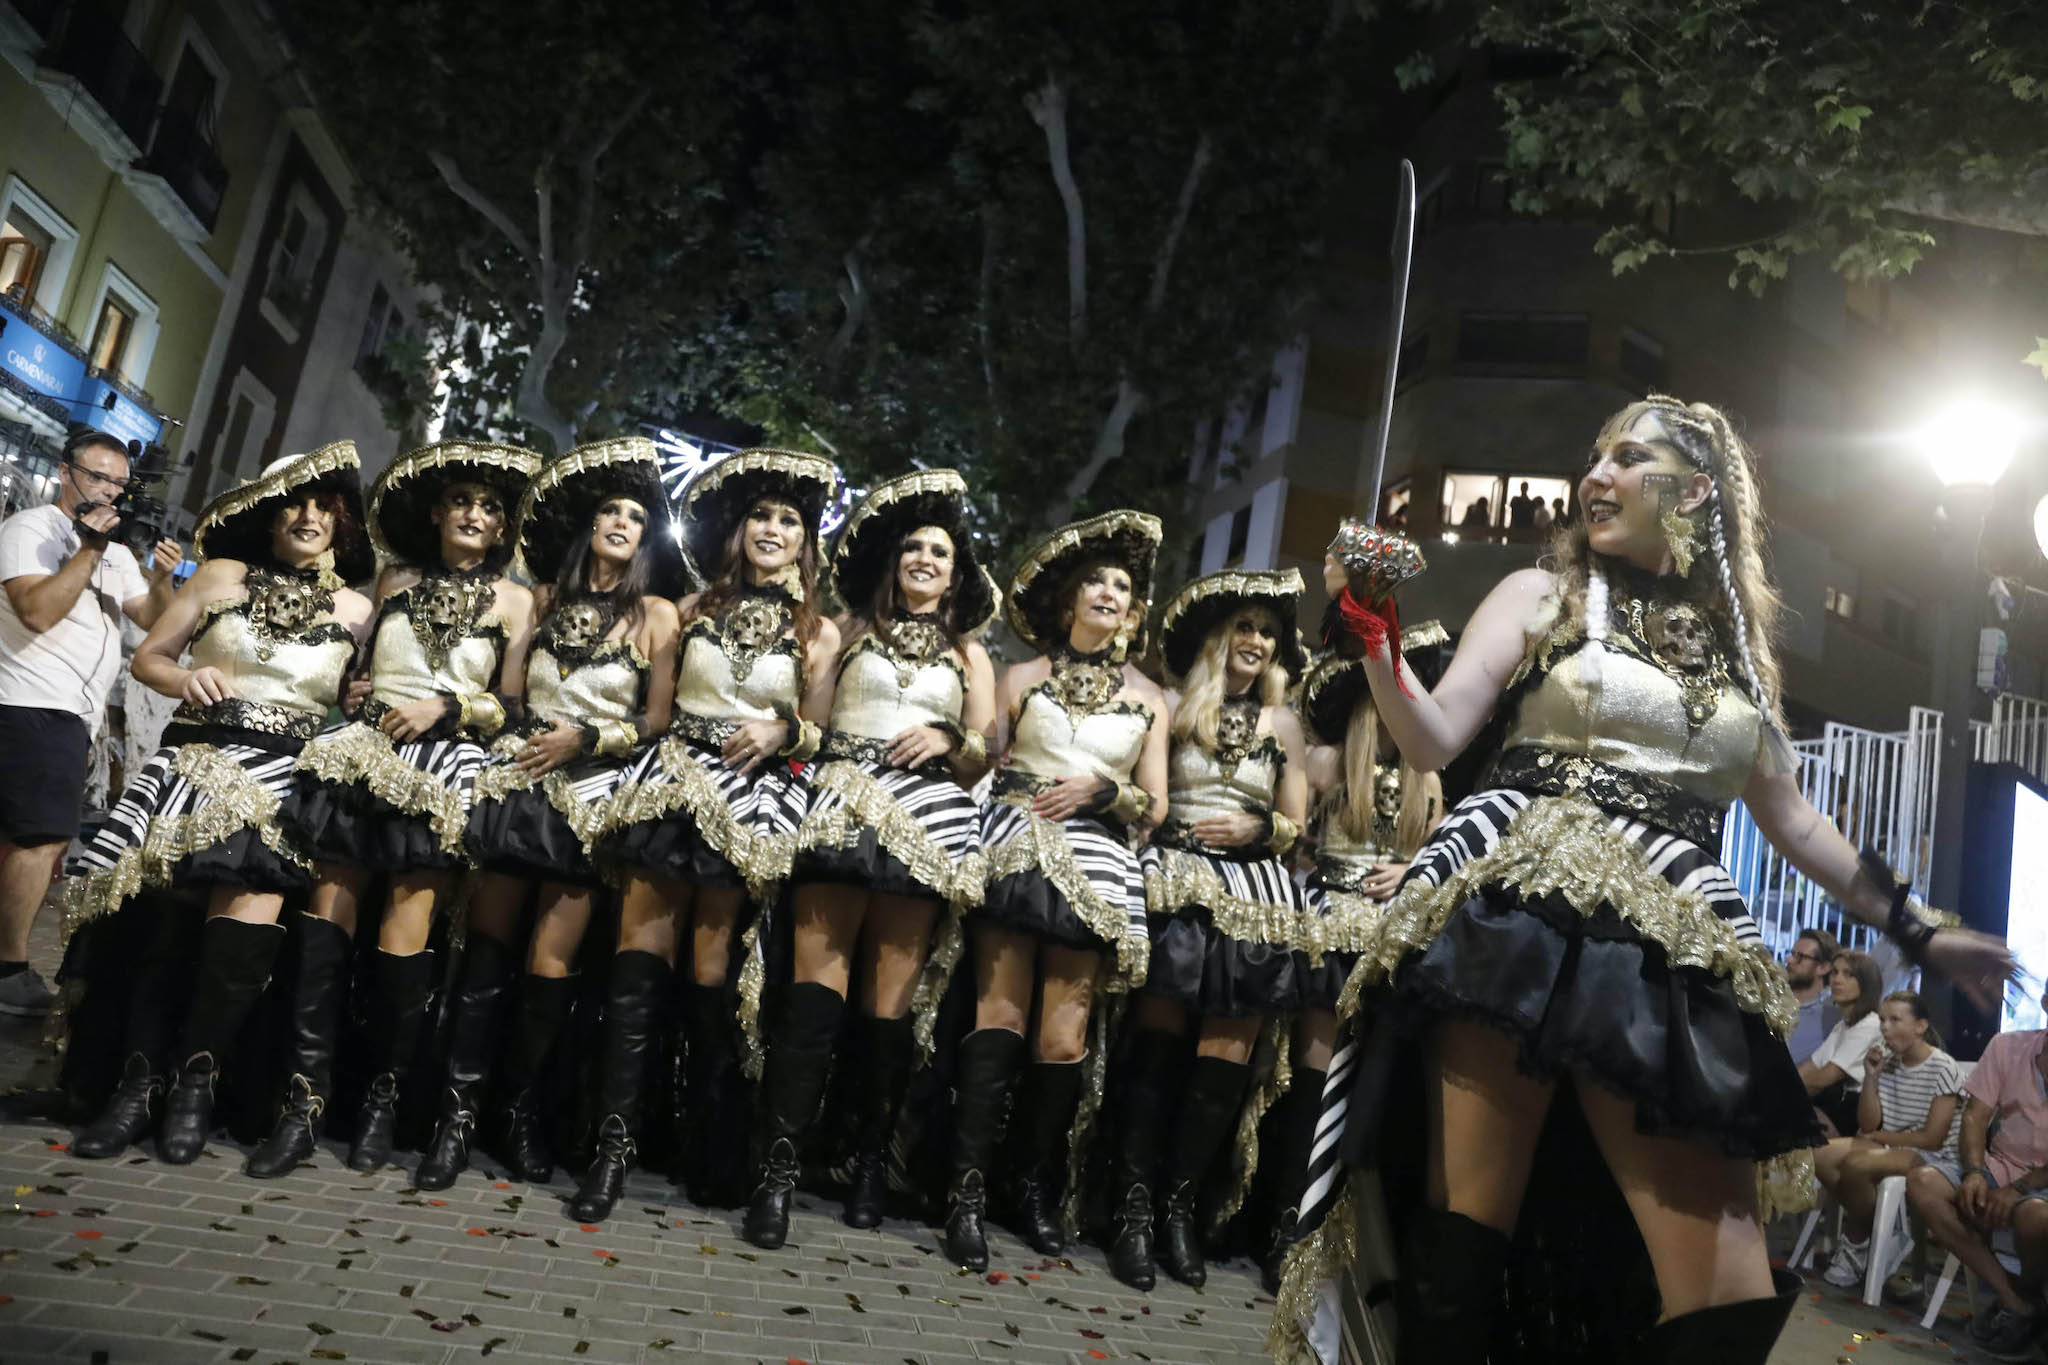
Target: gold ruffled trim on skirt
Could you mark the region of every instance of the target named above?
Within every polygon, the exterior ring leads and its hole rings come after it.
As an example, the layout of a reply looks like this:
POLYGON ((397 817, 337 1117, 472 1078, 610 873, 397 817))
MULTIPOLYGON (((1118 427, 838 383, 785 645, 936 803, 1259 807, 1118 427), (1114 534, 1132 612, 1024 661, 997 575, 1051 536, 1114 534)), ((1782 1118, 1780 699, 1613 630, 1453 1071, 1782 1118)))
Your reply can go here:
POLYGON ((459 795, 427 772, 399 758, 394 742, 376 727, 356 722, 334 733, 314 738, 302 751, 297 768, 325 782, 340 785, 360 785, 406 815, 426 818, 445 853, 463 856, 467 814, 459 795))
POLYGON ((1313 1320, 1322 1284, 1334 1279, 1355 1261, 1357 1253, 1356 1214, 1348 1174, 1321 1225, 1295 1245, 1285 1257, 1273 1320, 1265 1342, 1267 1353, 1281 1365, 1322 1365, 1308 1340, 1303 1323, 1313 1320))
MULTIPOLYGON (((1327 951, 1362 953, 1376 941, 1387 906, 1384 902, 1376 901, 1360 892, 1325 888, 1319 894, 1325 907, 1321 937, 1327 951)), ((1320 953, 1311 953, 1312 961, 1320 966, 1320 953)))
POLYGON ((1355 1014, 1362 988, 1387 979, 1409 953, 1428 947, 1458 907, 1485 886, 1504 886, 1533 898, 1557 893, 1584 915, 1608 905, 1643 936, 1661 945, 1672 966, 1707 969, 1730 983, 1742 1008, 1762 1016, 1779 1037, 1788 1037, 1797 1021, 1797 1006, 1781 968, 1763 944, 1744 945, 1699 892, 1680 889, 1651 868, 1638 845, 1616 833, 1611 817, 1590 801, 1574 797, 1535 798, 1492 849, 1468 862, 1440 887, 1411 879, 1385 908, 1374 941, 1366 945, 1337 1003, 1340 1018, 1355 1014))
POLYGON ((1308 953, 1319 966, 1324 952, 1347 945, 1331 941, 1332 918, 1304 909, 1243 899, 1231 894, 1208 858, 1180 848, 1161 848, 1158 865, 1144 870, 1147 912, 1157 915, 1172 915, 1192 906, 1206 907, 1213 927, 1236 941, 1297 949, 1308 953))
POLYGON ((704 842, 739 871, 756 900, 768 899, 789 870, 795 844, 788 835, 764 836, 735 816, 723 792, 689 751, 687 742, 672 735, 661 740, 658 749, 666 779, 622 785, 593 818, 608 835, 639 823, 666 818, 679 810, 688 812, 704 842))
POLYGON ((1127 997, 1106 993, 1114 976, 1106 960, 1096 973, 1089 1027, 1089 1050, 1080 1065, 1084 1067, 1082 1090, 1068 1137, 1068 1161, 1060 1212, 1065 1238, 1071 1243, 1079 1237, 1081 1193, 1086 1183, 1084 1177, 1094 1123, 1104 1103, 1110 1039, 1115 1036, 1127 997))
MULTIPOLYGON (((606 827, 603 823, 604 806, 595 806, 578 799, 566 766, 549 771, 538 779, 539 789, 589 854, 595 841, 606 827)), ((506 761, 488 765, 478 773, 473 789, 473 801, 500 800, 513 793, 532 791, 537 779, 509 759, 526 745, 525 736, 502 736, 492 747, 493 755, 506 761)))
POLYGON ((1143 986, 1149 965, 1149 938, 1134 934, 1130 915, 1104 901, 1079 865, 1062 824, 1024 810, 1028 825, 1023 834, 985 851, 988 883, 1034 870, 1044 876, 1063 897, 1086 926, 1116 952, 1116 975, 1103 983, 1103 991, 1112 993, 1143 986))
POLYGON ((187 815, 163 815, 150 818, 141 843, 121 850, 112 867, 74 877, 67 885, 60 900, 66 935, 80 923, 110 911, 140 891, 168 886, 178 861, 215 845, 245 829, 256 829, 264 844, 284 859, 310 871, 312 866, 286 842, 276 819, 280 800, 232 759, 210 744, 188 744, 178 749, 171 761, 171 771, 206 795, 206 804, 187 815))

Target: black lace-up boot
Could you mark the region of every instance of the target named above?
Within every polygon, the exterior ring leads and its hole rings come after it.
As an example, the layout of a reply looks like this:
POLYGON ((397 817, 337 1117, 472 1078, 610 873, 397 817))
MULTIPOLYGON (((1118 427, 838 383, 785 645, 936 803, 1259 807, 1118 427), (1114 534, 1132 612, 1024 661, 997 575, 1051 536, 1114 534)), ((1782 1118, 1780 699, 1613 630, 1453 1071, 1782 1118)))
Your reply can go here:
POLYGON ((434 1191, 448 1188, 469 1164, 469 1154, 484 1086, 498 1039, 504 998, 513 966, 508 948, 486 934, 473 932, 469 937, 449 1013, 446 1073, 435 1130, 416 1173, 415 1185, 422 1190, 434 1191))
POLYGON ((942 1244, 950 1261, 976 1271, 986 1271, 988 1260, 985 1224, 988 1170, 1000 1141, 1014 1081, 1025 1056, 1025 1039, 1008 1029, 986 1028, 971 1032, 960 1044, 956 1064, 953 1172, 942 1244))
POLYGON ((779 1249, 786 1241, 791 1200, 800 1171, 797 1143, 816 1113, 844 1006, 843 998, 824 984, 796 981, 783 989, 780 1011, 769 1044, 762 1087, 764 1134, 768 1142, 765 1165, 741 1227, 746 1240, 765 1249, 779 1249))
POLYGON ((878 1227, 885 1214, 888 1197, 887 1173, 891 1140, 913 1067, 915 1054, 914 1021, 907 1016, 897 1019, 862 1018, 859 1026, 862 1036, 859 1053, 866 1069, 862 1084, 853 1176, 844 1204, 843 1221, 856 1228, 878 1227))
POLYGON ((1250 1069, 1246 1064, 1210 1057, 1196 1057, 1179 1109, 1179 1118, 1164 1175, 1158 1239, 1158 1259, 1171 1276, 1192 1287, 1202 1287, 1207 1280, 1197 1216, 1198 1199, 1204 1176, 1222 1145, 1235 1130, 1250 1069))
POLYGON ((352 944, 349 933, 331 921, 310 915, 300 916, 297 977, 292 1013, 294 1041, 293 1071, 287 1082, 287 1092, 271 1134, 248 1156, 244 1172, 255 1179, 284 1177, 316 1153, 317 1128, 331 1097, 335 1045, 352 944))
POLYGON ((635 1163, 637 1148, 634 1138, 644 1094, 649 1055, 657 1033, 657 1022, 671 982, 671 966, 657 954, 634 950, 618 952, 611 963, 600 1067, 600 1122, 596 1154, 567 1208, 571 1217, 583 1222, 598 1222, 608 1217, 623 1191, 624 1179, 635 1163))
POLYGON ((372 1056, 376 1070, 357 1111, 347 1163, 352 1170, 371 1173, 389 1163, 394 1149, 399 1099, 414 1061, 434 985, 437 958, 430 950, 401 956, 379 949, 375 956, 376 998, 373 1003, 371 1034, 372 1056))
POLYGON ((528 973, 522 978, 517 1029, 505 1059, 506 1105, 497 1153, 515 1179, 534 1184, 545 1184, 553 1177, 553 1158, 549 1150, 540 1109, 539 1092, 554 1046, 570 1014, 579 980, 576 976, 553 978, 528 973))
POLYGON ((266 986, 285 931, 278 925, 246 923, 224 915, 210 917, 202 927, 193 1000, 178 1053, 183 1059, 167 1095, 158 1140, 159 1155, 170 1164, 187 1164, 199 1158, 211 1129, 219 1059, 227 1055, 250 1009, 266 986))
POLYGON ((1036 1250, 1045 1256, 1059 1256, 1066 1250, 1062 1200, 1070 1137, 1083 1079, 1084 1061, 1058 1063, 1036 1062, 1026 1068, 1016 1118, 1010 1129, 1018 1173, 1012 1200, 1013 1227, 1036 1250))

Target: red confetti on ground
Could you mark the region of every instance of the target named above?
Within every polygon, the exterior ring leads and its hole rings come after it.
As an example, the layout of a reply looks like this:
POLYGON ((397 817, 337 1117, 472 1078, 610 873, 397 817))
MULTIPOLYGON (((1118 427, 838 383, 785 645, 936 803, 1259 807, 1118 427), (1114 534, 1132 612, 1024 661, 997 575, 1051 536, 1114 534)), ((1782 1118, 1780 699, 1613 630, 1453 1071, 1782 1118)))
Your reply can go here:
POLYGON ((579 1226, 579 1230, 586 1233, 594 1233, 600 1230, 600 1226, 595 1224, 584 1224, 579 1226))
POLYGON ((488 1236, 488 1230, 481 1227, 473 1227, 466 1229, 467 1234, 473 1236, 488 1236))
POLYGON ((1036 1273, 1028 1272, 1024 1272, 1024 1276, 1027 1280, 1036 1281, 1040 1280, 1042 1276, 1036 1273))
POLYGON ((802 1358, 790 1357, 786 1359, 786 1365, 809 1365, 809 1362, 802 1358))
POLYGON ((31 1216, 39 1218, 45 1218, 55 1216, 55 1210, 33 1210, 31 1216))
POLYGON ((593 1249, 592 1254, 597 1257, 609 1259, 613 1257, 613 1253, 607 1250, 597 1249, 593 1249))
POLYGON ((1109 1358, 1106 1352, 1096 1349, 1090 1349, 1088 1353, 1091 1358, 1098 1359, 1107 1359, 1109 1358))
POLYGON ((67 1152, 70 1146, 66 1143, 51 1142, 46 1144, 48 1150, 59 1152, 67 1152))
POLYGON ((1088 1339, 1095 1340, 1104 1339, 1105 1334, 1099 1331, 1084 1328, 1079 1330, 1081 1335, 1088 1339))
POLYGON ((77 1237, 89 1240, 98 1240, 104 1235, 100 1230, 92 1229, 76 1229, 73 1234, 77 1237))
POLYGON ((447 1207, 447 1201, 442 1199, 431 1199, 427 1201, 430 1205, 437 1207, 447 1207))
POLYGON ((512 1188, 509 1182, 502 1181, 494 1182, 494 1187, 498 1189, 508 1189, 512 1188))
POLYGON ((1003 1272, 997 1271, 989 1273, 986 1277, 987 1283, 994 1285, 1004 1283, 1010 1279, 1009 1275, 1003 1272))

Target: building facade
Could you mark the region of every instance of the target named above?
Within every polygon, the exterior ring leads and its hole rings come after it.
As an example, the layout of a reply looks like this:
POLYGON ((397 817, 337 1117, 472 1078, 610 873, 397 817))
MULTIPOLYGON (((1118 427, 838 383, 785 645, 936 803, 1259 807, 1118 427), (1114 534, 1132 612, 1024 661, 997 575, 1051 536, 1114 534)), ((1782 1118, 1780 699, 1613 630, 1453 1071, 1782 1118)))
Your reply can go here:
POLYGON ((404 265, 351 215, 352 176, 293 72, 289 51, 267 6, 247 0, 179 4, 172 0, 0 0, 0 417, 0 493, 18 505, 48 497, 67 426, 80 422, 168 450, 171 531, 185 533, 209 497, 279 455, 340 438, 356 440, 372 470, 395 451, 400 436, 384 418, 390 342, 410 331, 419 311, 404 265))
MULTIPOLYGON (((1937 481, 1903 435, 1957 389, 1988 382, 2048 419, 2047 390, 2017 362, 2032 348, 2042 293, 2017 291, 2017 244, 1999 234, 1943 225, 1943 249, 1904 280, 1856 285, 1809 261, 1761 298, 1730 286, 1723 257, 1665 258, 1618 277, 1592 245, 1612 219, 1517 213, 1501 180, 1496 83, 1520 77, 1516 59, 1476 50, 1420 102, 1401 150, 1418 168, 1417 234, 1380 514, 1418 538, 1431 567, 1404 594, 1403 619, 1441 618, 1456 632, 1494 582, 1539 557, 1549 520, 1572 514, 1576 481, 1603 419, 1648 391, 1708 399, 1730 411, 1759 455, 1774 577, 1788 604, 1783 642, 1788 713, 1801 732, 1830 719, 1889 731, 1934 693, 1932 657, 1943 612, 1937 481)), ((1369 514, 1369 448, 1383 381, 1389 274, 1385 261, 1394 156, 1361 167, 1354 234, 1332 242, 1329 298, 1298 343, 1277 358, 1270 387, 1198 433, 1189 472, 1201 530, 1199 566, 1300 567, 1320 611, 1319 562, 1339 519, 1369 514)), ((2048 633, 2037 624, 2011 631, 2005 687, 2048 696, 2048 633)), ((1740 239, 1744 224, 1700 215, 1648 225, 1679 245, 1740 239)), ((2031 508, 2048 488, 2038 451, 2000 484, 1999 509, 2031 508)), ((1985 567, 2038 556, 2022 528, 1996 513, 1986 536, 1985 567)))

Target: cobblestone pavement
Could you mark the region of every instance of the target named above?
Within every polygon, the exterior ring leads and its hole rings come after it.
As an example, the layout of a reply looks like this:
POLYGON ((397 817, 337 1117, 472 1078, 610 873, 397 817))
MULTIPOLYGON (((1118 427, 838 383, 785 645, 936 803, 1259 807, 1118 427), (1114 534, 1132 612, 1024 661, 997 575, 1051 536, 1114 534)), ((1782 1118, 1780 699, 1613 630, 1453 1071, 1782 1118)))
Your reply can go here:
POLYGON ((759 1253, 738 1237, 738 1213, 692 1207, 659 1175, 637 1173, 612 1220, 583 1228, 564 1220, 559 1201, 572 1187, 564 1175, 544 1189, 498 1180, 493 1170, 472 1171, 442 1195, 420 1195, 397 1168, 366 1177, 347 1170, 333 1146, 288 1180, 258 1183, 241 1175, 239 1150, 221 1141, 195 1166, 171 1168, 142 1153, 105 1164, 74 1159, 61 1146, 68 1134, 47 1125, 0 1126, 0 1250, 0 1362, 103 1361, 107 1365, 346 1360, 412 1365, 483 1358, 609 1362, 740 1359, 786 1362, 1059 1362, 1128 1359, 1202 1364, 1256 1360, 1271 1308, 1246 1263, 1214 1267, 1204 1292, 1169 1282, 1149 1296, 1117 1284, 1092 1246, 1052 1262, 998 1230, 988 1276, 959 1271, 942 1260, 929 1227, 894 1220, 874 1232, 844 1227, 835 1201, 800 1195, 789 1248, 759 1253))

